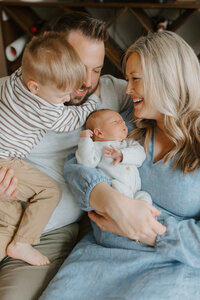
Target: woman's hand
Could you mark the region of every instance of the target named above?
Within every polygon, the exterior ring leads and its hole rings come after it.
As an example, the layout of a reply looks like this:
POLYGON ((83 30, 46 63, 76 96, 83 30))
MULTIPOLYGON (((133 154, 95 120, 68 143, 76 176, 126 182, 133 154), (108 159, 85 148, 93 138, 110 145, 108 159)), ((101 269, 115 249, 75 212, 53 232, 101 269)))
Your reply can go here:
POLYGON ((92 220, 99 226, 101 230, 110 232, 136 240, 143 242, 150 245, 155 245, 156 237, 158 235, 162 235, 166 231, 166 227, 157 221, 156 218, 161 212, 157 209, 151 205, 144 201, 132 199, 125 196, 121 194, 115 190, 105 183, 99 183, 93 190, 91 194, 90 203, 95 212, 89 212, 88 214, 91 220, 92 220))
POLYGON ((17 188, 17 179, 14 175, 14 170, 12 169, 6 169, 5 167, 1 167, 3 168, 0 168, 0 201, 3 201, 14 198, 17 194, 18 193, 17 188))

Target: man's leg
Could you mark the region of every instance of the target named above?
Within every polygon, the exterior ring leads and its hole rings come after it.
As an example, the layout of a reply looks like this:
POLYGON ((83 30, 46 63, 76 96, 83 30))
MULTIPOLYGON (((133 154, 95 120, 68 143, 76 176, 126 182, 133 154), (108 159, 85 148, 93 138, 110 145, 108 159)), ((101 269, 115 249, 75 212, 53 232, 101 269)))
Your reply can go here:
POLYGON ((14 300, 18 299, 23 300, 38 300, 43 291, 47 286, 49 282, 54 276, 57 272, 63 262, 68 255, 71 251, 76 242, 79 228, 78 223, 72 224, 50 232, 46 233, 41 236, 41 240, 40 244, 35 246, 35 248, 50 259, 51 263, 45 266, 32 266, 22 261, 14 259, 7 257, 0 263, 0 300, 14 300))

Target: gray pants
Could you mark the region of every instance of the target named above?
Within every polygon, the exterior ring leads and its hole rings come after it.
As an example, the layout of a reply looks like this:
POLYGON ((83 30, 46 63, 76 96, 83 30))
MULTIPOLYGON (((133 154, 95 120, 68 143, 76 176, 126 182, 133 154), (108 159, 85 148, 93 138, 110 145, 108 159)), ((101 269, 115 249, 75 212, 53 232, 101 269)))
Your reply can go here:
POLYGON ((69 254, 77 241, 81 237, 89 230, 88 223, 85 218, 81 223, 80 228, 83 230, 79 232, 79 224, 75 223, 44 234, 41 237, 41 242, 34 247, 49 258, 52 263, 46 266, 32 266, 22 261, 6 257, 0 264, 0 300, 38 300, 43 291, 47 286, 49 282, 57 272, 61 265, 69 254))

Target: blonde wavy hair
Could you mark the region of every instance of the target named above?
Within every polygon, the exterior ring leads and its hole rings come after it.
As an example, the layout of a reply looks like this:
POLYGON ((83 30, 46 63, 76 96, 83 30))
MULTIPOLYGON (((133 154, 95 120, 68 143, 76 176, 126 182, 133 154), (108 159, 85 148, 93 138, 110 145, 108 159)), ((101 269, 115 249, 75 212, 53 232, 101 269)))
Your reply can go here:
MULTIPOLYGON (((173 149, 166 154, 163 159, 163 164, 173 158, 174 162, 174 168, 180 167, 184 173, 195 171, 199 167, 200 161, 200 67, 197 57, 191 47, 179 36, 175 33, 167 31, 156 33, 151 33, 146 36, 139 38, 134 44, 130 46, 125 55, 123 63, 124 68, 129 57, 136 51, 140 56, 143 74, 144 96, 160 113, 164 115, 164 124, 167 130, 167 134, 169 138, 174 144, 173 149)), ((148 153, 148 145, 152 136, 153 120, 141 119, 135 119, 136 129, 131 133, 131 137, 143 141, 146 150, 148 153)))
POLYGON ((59 89, 64 91, 69 90, 74 90, 79 89, 82 85, 84 80, 85 74, 85 67, 78 55, 72 47, 68 42, 65 34, 52 31, 42 33, 38 36, 33 37, 31 41, 27 45, 24 52, 22 59, 22 76, 25 83, 30 79, 36 80, 41 84, 54 84, 59 89))

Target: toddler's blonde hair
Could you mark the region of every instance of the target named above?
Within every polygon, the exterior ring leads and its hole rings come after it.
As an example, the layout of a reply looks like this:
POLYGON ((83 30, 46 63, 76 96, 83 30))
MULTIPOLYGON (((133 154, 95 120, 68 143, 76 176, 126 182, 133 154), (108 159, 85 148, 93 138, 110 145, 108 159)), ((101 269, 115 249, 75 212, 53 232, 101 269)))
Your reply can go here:
POLYGON ((35 80, 44 85, 49 84, 53 84, 59 89, 66 91, 67 89, 72 91, 77 89, 81 87, 83 83, 85 75, 85 69, 84 65, 80 59, 78 55, 69 43, 67 42, 65 34, 52 31, 42 33, 38 36, 33 37, 31 41, 27 45, 24 52, 22 60, 22 76, 25 83, 29 80, 35 80))

